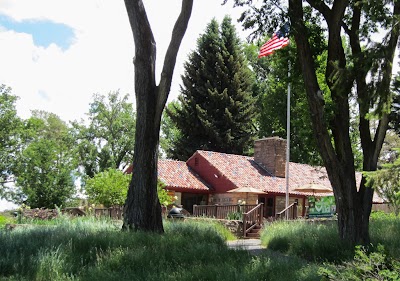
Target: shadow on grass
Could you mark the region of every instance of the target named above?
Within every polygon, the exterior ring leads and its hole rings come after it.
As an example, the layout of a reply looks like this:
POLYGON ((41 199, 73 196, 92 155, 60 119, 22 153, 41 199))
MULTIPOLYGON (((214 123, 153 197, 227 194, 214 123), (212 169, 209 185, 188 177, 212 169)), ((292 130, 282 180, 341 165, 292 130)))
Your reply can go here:
POLYGON ((167 223, 165 227, 166 231, 164 235, 136 232, 122 232, 108 221, 77 220, 50 227, 37 227, 6 232, 0 230, 0 280, 175 280, 314 280, 318 280, 316 265, 308 265, 303 259, 279 256, 268 251, 256 257, 243 250, 231 250, 227 248, 224 236, 213 225, 206 223, 167 223))

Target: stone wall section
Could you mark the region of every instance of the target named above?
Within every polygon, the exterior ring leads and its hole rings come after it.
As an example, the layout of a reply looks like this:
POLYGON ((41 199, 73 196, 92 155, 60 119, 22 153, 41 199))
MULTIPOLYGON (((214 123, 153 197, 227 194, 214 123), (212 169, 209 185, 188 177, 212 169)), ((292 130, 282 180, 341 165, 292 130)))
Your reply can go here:
POLYGON ((214 222, 216 222, 224 226, 225 227, 232 233, 237 237, 243 237, 243 222, 239 220, 228 220, 218 219, 204 218, 188 217, 190 218, 185 218, 185 220, 194 220, 201 221, 208 220, 214 222))

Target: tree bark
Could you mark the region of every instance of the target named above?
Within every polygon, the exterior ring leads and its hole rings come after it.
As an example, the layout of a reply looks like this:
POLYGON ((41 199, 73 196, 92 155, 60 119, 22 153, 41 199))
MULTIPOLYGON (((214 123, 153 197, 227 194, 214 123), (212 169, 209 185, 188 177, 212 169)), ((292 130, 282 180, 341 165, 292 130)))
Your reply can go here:
POLYGON ((169 93, 178 50, 188 25, 194 0, 182 0, 182 8, 174 27, 170 43, 164 61, 160 83, 157 87, 155 79, 156 45, 142 0, 124 0, 134 38, 135 48, 134 68, 135 72, 135 90, 137 115, 136 126, 134 156, 132 177, 125 205, 123 229, 140 230, 162 233, 163 229, 160 205, 157 194, 157 171, 159 136, 161 115, 169 93))
MULTIPOLYGON (((301 65, 313 124, 314 132, 323 161, 333 188, 338 214, 338 226, 341 239, 354 244, 368 244, 370 240, 369 233, 369 218, 372 205, 373 189, 365 187, 365 178, 362 179, 358 190, 355 176, 354 159, 349 132, 349 97, 354 81, 356 81, 358 98, 365 103, 360 103, 360 132, 364 159, 363 170, 368 171, 376 170, 378 158, 387 128, 387 114, 383 112, 373 141, 370 132, 370 125, 366 117, 369 107, 366 79, 369 68, 359 67, 352 72, 347 67, 341 36, 341 27, 349 34, 353 55, 362 54, 359 39, 357 35, 360 12, 359 7, 355 4, 351 29, 345 26, 342 19, 349 2, 345 0, 335 0, 331 8, 319 1, 307 0, 310 6, 321 12, 328 25, 328 57, 326 74, 326 80, 331 92, 331 96, 334 106, 334 114, 328 125, 324 113, 324 100, 317 80, 311 48, 308 39, 304 22, 302 0, 289 0, 289 14, 298 51, 298 55, 301 65)), ((390 85, 393 57, 396 43, 398 39, 398 29, 394 23, 393 29, 387 51, 388 63, 384 66, 385 75, 381 84, 383 89, 389 91, 390 85)), ((396 1, 393 14, 398 15, 399 5, 396 1)), ((368 61, 361 59, 360 63, 364 64, 368 61)))

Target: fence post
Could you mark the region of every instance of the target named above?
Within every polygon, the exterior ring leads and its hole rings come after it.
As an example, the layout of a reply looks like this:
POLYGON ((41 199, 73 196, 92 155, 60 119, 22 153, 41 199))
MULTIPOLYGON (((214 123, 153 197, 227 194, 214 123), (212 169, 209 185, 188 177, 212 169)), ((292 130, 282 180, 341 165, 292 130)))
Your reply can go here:
POLYGON ((197 209, 198 205, 196 204, 194 204, 193 207, 193 216, 198 216, 197 211, 197 209))
POLYGON ((294 202, 293 209, 293 219, 296 219, 297 217, 297 207, 298 203, 296 202, 294 202))
POLYGON ((243 226, 242 224, 243 230, 243 238, 247 237, 246 236, 247 221, 247 217, 246 213, 243 213, 242 216, 242 222, 243 226))
POLYGON ((214 214, 214 218, 217 218, 218 204, 215 204, 214 214))

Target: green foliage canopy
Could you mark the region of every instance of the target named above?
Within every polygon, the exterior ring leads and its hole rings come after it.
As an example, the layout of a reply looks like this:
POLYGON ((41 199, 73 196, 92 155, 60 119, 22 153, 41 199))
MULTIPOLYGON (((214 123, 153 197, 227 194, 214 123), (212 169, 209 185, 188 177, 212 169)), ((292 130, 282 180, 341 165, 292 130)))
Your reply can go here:
POLYGON ((284 1, 260 1, 234 0, 235 5, 248 7, 241 19, 245 28, 253 28, 255 36, 268 32, 271 35, 275 29, 290 18, 291 26, 291 34, 295 39, 310 111, 313 128, 320 154, 334 190, 338 216, 339 235, 343 240, 347 240, 354 244, 369 244, 369 220, 374 190, 366 185, 364 177, 359 187, 355 178, 356 167, 353 135, 359 136, 360 140, 358 147, 362 154, 362 171, 376 171, 379 156, 389 123, 388 114, 391 106, 392 96, 391 86, 392 82, 393 61, 400 35, 399 21, 400 9, 400 1, 352 1, 330 0, 325 1, 305 0, 289 0, 289 5, 284 1), (310 11, 313 18, 320 18, 323 26, 329 27, 324 34, 327 42, 326 70, 323 77, 330 91, 325 93, 323 85, 319 80, 316 64, 316 55, 312 36, 306 15, 310 11), (356 132, 351 132, 352 104, 358 107, 356 132), (373 42, 374 35, 379 32, 385 36, 380 42, 373 42))
POLYGON ((72 153, 73 147, 73 142, 68 132, 68 126, 57 115, 43 111, 33 111, 32 116, 25 122, 23 132, 22 139, 25 144, 19 152, 13 173, 16 178, 16 188, 8 190, 8 198, 18 204, 24 203, 33 208, 52 208, 64 205, 68 199, 70 199, 75 192, 74 179, 74 172, 76 168, 76 163, 72 153))
MULTIPOLYGON (((389 202, 391 207, 397 216, 400 212, 400 159, 397 155, 397 158, 393 163, 387 163, 382 165, 382 168, 372 172, 364 172, 367 179, 367 185, 375 189, 376 192, 383 198, 389 202)), ((398 147, 396 150, 398 156, 399 154, 400 150, 398 147)))
MULTIPOLYGON (((15 104, 18 98, 11 93, 11 88, 7 87, 3 83, 0 87, 0 185, 10 177, 12 172, 11 172, 18 146, 19 140, 19 136, 22 125, 22 121, 17 115, 15 104)), ((1 196, 1 190, 0 193, 1 196)))
MULTIPOLYGON (((286 126, 287 111, 288 75, 288 66, 290 62, 291 103, 290 112, 291 116, 290 120, 291 128, 290 142, 291 142, 290 160, 294 162, 321 165, 322 163, 313 133, 311 119, 299 61, 295 59, 297 54, 296 45, 292 43, 283 49, 266 58, 259 59, 258 56, 259 47, 254 44, 248 44, 245 49, 246 55, 257 78, 256 90, 258 94, 258 99, 257 107, 259 108, 258 123, 259 129, 258 136, 261 138, 271 136, 277 136, 285 138, 287 133, 286 126)), ((319 71, 323 72, 325 69, 323 62, 319 67, 319 71)), ((321 36, 322 30, 321 29, 314 31, 321 36)), ((319 47, 321 55, 323 55, 322 47, 319 47)))
POLYGON ((85 189, 87 195, 90 201, 98 204, 102 204, 106 207, 117 206, 122 206, 125 202, 130 179, 129 175, 125 174, 121 171, 113 168, 108 168, 102 172, 98 173, 93 177, 86 180, 85 189))
MULTIPOLYGON (((117 169, 109 168, 104 171, 99 173, 97 173, 94 177, 86 179, 86 183, 84 188, 89 199, 90 200, 95 203, 104 205, 106 207, 116 206, 120 206, 124 205, 126 200, 129 183, 131 179, 131 175, 123 173, 123 172, 117 169)), ((158 180, 157 191, 160 204, 166 206, 172 203, 173 198, 170 197, 165 189, 165 184, 160 180, 158 180)))
POLYGON ((83 166, 85 175, 92 177, 97 173, 109 168, 121 169, 132 162, 134 147, 134 140, 136 121, 135 113, 132 104, 128 102, 128 95, 122 96, 117 92, 110 92, 107 96, 96 94, 93 101, 90 105, 88 116, 89 122, 87 126, 83 121, 79 122, 76 121, 72 123, 73 128, 72 133, 76 141, 76 149, 79 156, 79 163, 83 166))

